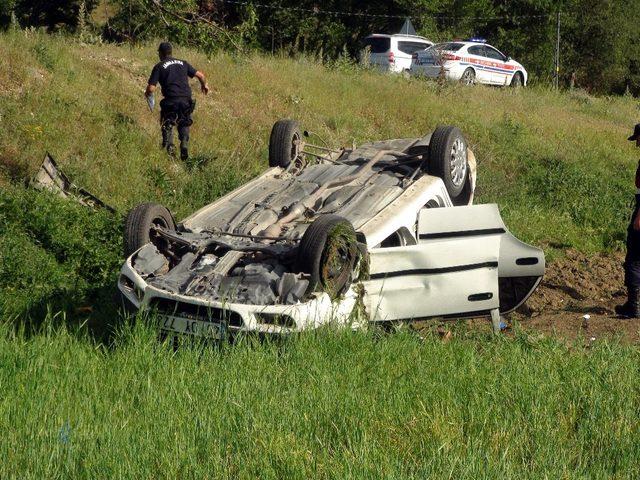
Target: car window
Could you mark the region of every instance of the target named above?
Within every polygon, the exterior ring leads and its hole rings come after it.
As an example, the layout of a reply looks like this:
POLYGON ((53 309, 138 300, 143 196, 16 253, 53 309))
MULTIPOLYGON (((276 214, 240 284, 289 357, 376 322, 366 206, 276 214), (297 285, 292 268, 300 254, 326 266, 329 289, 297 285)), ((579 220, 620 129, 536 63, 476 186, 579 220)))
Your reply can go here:
POLYGON ((468 53, 472 55, 485 56, 486 56, 484 46, 478 45, 474 45, 468 48, 468 53))
POLYGON ((410 55, 418 51, 423 50, 429 47, 429 44, 419 42, 399 41, 398 44, 398 49, 402 52, 410 55))
POLYGON ((486 56, 489 58, 500 61, 506 61, 506 59, 500 52, 493 48, 488 46, 485 46, 486 56))
POLYGON ((433 48, 434 48, 441 51, 447 51, 456 52, 462 48, 463 44, 462 43, 454 42, 450 42, 448 43, 444 43, 435 45, 433 48))
POLYGON ((386 37, 369 37, 364 40, 364 47, 370 47, 371 53, 385 53, 389 51, 390 47, 390 38, 386 37))

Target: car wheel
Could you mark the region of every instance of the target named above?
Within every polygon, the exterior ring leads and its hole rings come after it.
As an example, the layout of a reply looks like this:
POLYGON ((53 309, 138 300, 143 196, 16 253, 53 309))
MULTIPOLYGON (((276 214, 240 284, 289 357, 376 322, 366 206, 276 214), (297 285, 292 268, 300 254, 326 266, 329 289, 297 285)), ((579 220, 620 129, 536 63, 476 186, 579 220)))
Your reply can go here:
POLYGON ((298 247, 297 262, 298 271, 310 275, 309 292, 320 288, 334 298, 345 292, 348 288, 353 278, 353 273, 360 253, 356 237, 356 233, 351 223, 342 217, 335 215, 321 215, 307 228, 298 247))
POLYGON ((300 143, 302 137, 300 132, 299 123, 293 120, 286 119, 277 121, 273 126, 270 137, 269 146, 269 166, 287 168, 295 159, 299 157, 301 148, 300 143))
POLYGON ((126 258, 143 246, 151 241, 151 232, 153 227, 159 227, 171 230, 175 230, 175 223, 171 214, 167 208, 157 203, 145 203, 137 206, 130 211, 127 216, 125 221, 124 236, 124 253, 126 258))
POLYGON ((427 172, 432 175, 440 177, 443 181, 451 199, 454 200, 462 193, 468 180, 469 174, 469 170, 467 154, 467 144, 461 131, 457 127, 449 126, 438 126, 432 134, 429 146, 429 160, 427 164, 427 172))
POLYGON ((468 86, 473 85, 474 85, 476 81, 476 76, 475 71, 471 68, 467 68, 463 73, 461 79, 461 83, 468 86))
POLYGON ((522 73, 518 72, 513 76, 511 83, 511 87, 518 88, 523 87, 524 85, 524 81, 522 73))

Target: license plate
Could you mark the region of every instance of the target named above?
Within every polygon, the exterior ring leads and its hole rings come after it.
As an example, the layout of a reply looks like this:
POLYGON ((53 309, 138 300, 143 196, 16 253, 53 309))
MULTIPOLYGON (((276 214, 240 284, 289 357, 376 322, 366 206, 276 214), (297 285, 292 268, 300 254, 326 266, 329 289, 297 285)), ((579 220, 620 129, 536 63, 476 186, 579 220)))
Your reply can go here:
POLYGON ((226 334, 226 322, 216 323, 205 321, 188 319, 180 317, 170 316, 160 316, 160 328, 163 330, 183 334, 203 337, 213 339, 223 339, 226 334))

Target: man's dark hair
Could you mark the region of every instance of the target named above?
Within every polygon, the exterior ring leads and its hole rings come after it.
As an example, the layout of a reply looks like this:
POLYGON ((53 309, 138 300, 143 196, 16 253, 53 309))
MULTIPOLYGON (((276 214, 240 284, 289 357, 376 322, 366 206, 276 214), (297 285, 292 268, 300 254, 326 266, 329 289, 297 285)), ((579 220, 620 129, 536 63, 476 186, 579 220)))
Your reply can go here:
POLYGON ((159 44, 158 50, 159 54, 165 57, 171 55, 172 53, 172 45, 168 42, 163 42, 159 44))

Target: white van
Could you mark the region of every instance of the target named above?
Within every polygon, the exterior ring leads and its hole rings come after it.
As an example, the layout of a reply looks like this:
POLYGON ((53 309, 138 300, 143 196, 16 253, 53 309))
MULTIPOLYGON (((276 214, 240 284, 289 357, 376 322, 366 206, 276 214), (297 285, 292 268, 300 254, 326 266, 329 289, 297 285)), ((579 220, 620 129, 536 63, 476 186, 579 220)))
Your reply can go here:
POLYGON ((364 39, 364 43, 363 48, 369 51, 368 55, 363 52, 361 55, 361 62, 366 63, 367 61, 385 71, 400 72, 409 71, 414 53, 434 45, 434 43, 423 37, 415 35, 397 34, 372 34, 364 39))

